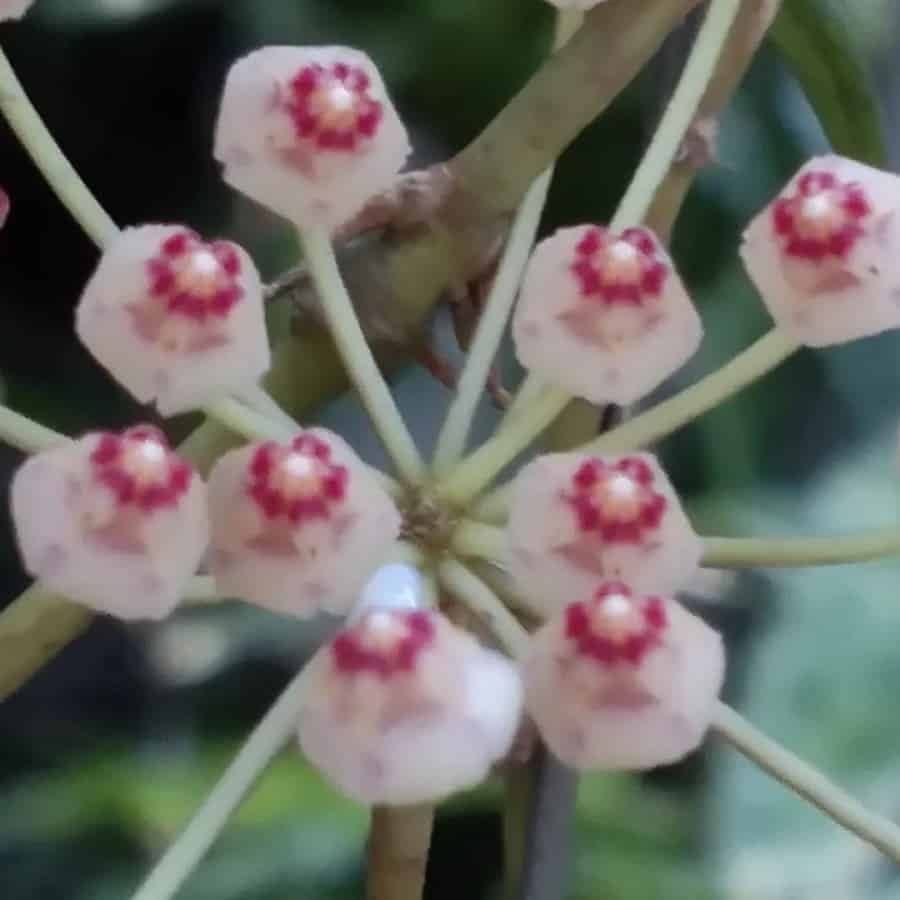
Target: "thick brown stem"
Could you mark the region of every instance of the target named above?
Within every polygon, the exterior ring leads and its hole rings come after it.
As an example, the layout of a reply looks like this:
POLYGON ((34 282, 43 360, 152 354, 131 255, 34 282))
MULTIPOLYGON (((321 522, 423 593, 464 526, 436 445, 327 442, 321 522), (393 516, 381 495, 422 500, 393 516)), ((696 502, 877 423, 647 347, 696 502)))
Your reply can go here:
POLYGON ((434 808, 430 806, 409 807, 377 807, 372 810, 368 853, 367 900, 421 900, 424 888, 427 864, 434 819, 434 808))

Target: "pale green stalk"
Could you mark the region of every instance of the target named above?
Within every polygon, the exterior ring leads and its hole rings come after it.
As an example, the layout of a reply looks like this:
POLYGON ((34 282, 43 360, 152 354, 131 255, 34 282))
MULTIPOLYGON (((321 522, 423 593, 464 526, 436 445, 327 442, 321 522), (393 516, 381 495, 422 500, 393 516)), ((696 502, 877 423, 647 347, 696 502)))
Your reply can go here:
POLYGON ((458 463, 464 451, 475 410, 482 395, 489 371, 506 327, 528 258, 534 242, 552 176, 552 168, 541 175, 529 189, 514 222, 497 274, 483 311, 458 384, 457 392, 437 441, 433 464, 434 473, 440 477, 458 463))
POLYGON ((508 553, 508 543, 505 529, 476 521, 464 520, 458 524, 451 537, 450 546, 451 551, 463 557, 469 557, 502 563, 506 560, 508 553))
POLYGON ((250 383, 234 391, 233 395, 237 400, 261 415, 270 419, 290 433, 298 433, 301 429, 301 425, 273 399, 263 386, 257 383, 250 383))
MULTIPOLYGON (((651 204, 656 191, 668 172, 692 123, 715 70, 720 54, 740 5, 740 0, 712 0, 682 75, 661 123, 621 203, 611 226, 616 231, 626 226, 639 224, 651 204)), ((478 494, 509 461, 542 433, 572 397, 560 391, 553 395, 558 408, 555 415, 549 416, 546 406, 536 403, 516 417, 508 416, 508 425, 450 474, 445 483, 439 484, 439 492, 454 502, 465 503, 478 494), (515 440, 506 436, 506 431, 515 432, 515 440)))
POLYGON ((510 421, 507 427, 497 432, 494 436, 461 462, 448 476, 436 485, 436 493, 447 502, 460 508, 464 507, 507 465, 520 453, 529 447, 537 436, 556 419, 571 400, 570 395, 558 388, 548 387, 531 406, 528 410, 510 421))
POLYGON ((437 570, 438 579, 443 588, 455 597, 487 624, 500 643, 512 657, 519 657, 524 653, 528 642, 528 632, 502 602, 489 586, 469 569, 457 560, 449 558, 440 563, 437 570))
POLYGON ((836 537, 742 539, 712 537, 704 539, 703 565, 724 568, 778 568, 824 566, 869 561, 900 556, 900 529, 894 528, 836 537))
POLYGON ((300 231, 305 258, 316 287, 322 309, 340 356, 381 440, 401 475, 408 483, 417 484, 423 480, 425 473, 424 463, 377 364, 359 323, 339 270, 328 231, 321 228, 308 228, 300 231))
POLYGON ((119 233, 117 226, 92 194, 57 144, 26 94, 4 52, 0 49, 0 109, 13 131, 59 199, 93 241, 102 249, 119 233))
POLYGON ((204 406, 202 410, 205 415, 217 421, 229 429, 251 441, 268 440, 279 442, 287 442, 296 435, 298 428, 295 423, 289 427, 287 423, 275 420, 245 405, 233 397, 227 396, 214 401, 204 406))
POLYGON ((888 819, 868 810, 841 788, 834 784, 822 773, 759 731, 728 706, 719 703, 712 728, 716 733, 764 771, 806 800, 844 828, 875 847, 896 862, 900 864, 900 829, 888 819))
MULTIPOLYGON (((457 392, 437 441, 433 463, 434 474, 441 476, 460 460, 470 431, 475 410, 483 393, 490 369, 505 330, 537 232, 554 170, 552 166, 535 180, 526 193, 514 220, 494 281, 483 310, 457 387, 457 392)), ((569 11, 558 13, 555 48, 564 45, 581 24, 583 14, 569 11)))
POLYGON ((742 0, 712 0, 680 79, 646 153, 643 157, 610 224, 610 228, 614 233, 643 221, 656 193, 672 166, 694 121, 702 99, 713 76, 725 42, 741 6, 742 0))
POLYGON ((521 414, 533 404, 547 387, 546 383, 529 371, 525 376, 500 423, 499 428, 505 428, 509 422, 521 414))
POLYGON ((8 444, 28 453, 33 453, 59 446, 65 443, 70 439, 64 435, 38 423, 6 406, 0 406, 0 440, 8 444))
POLYGON ((163 856, 144 883, 133 896, 131 900, 171 900, 196 867, 271 761, 286 746, 297 730, 302 697, 302 671, 294 678, 257 726, 224 774, 177 840, 163 856))
MULTIPOLYGON (((798 349, 797 343, 777 329, 773 329, 728 363, 690 387, 605 434, 575 449, 580 452, 598 454, 611 454, 629 452, 646 447, 676 430, 719 404, 780 364, 798 349)), ((493 521, 504 519, 508 511, 510 485, 505 485, 485 498, 476 508, 474 513, 478 518, 493 521)))

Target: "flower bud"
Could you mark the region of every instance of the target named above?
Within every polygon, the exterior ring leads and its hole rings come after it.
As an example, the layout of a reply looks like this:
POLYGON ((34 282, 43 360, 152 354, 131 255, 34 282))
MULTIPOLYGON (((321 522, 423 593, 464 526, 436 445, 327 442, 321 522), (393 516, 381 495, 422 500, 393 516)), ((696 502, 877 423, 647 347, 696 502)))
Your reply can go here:
POLYGON ((22 18, 29 9, 34 4, 35 0, 0 0, 0 21, 12 20, 22 18))
POLYGON ((273 442, 258 443, 227 453, 217 462, 210 475, 209 490, 212 537, 211 569, 221 592, 281 612, 305 617, 321 610, 346 614, 371 572, 384 561, 399 534, 401 519, 392 501, 357 455, 340 437, 322 428, 302 432, 286 447, 273 442))
POLYGON ((815 347, 844 342, 900 327, 900 177, 838 156, 829 155, 811 159, 796 175, 780 195, 753 220, 745 232, 741 253, 746 268, 778 326, 800 343, 815 347))
POLYGON ((358 212, 369 198, 390 187, 410 153, 408 137, 375 66, 363 52, 344 47, 266 47, 238 60, 228 74, 216 132, 214 157, 224 166, 224 178, 231 186, 302 227, 318 225, 333 231, 358 212))
POLYGON ((304 703, 300 715, 299 742, 305 754, 343 793, 364 804, 406 805, 431 802, 480 783, 494 763, 506 755, 513 741, 521 715, 522 687, 518 669, 504 657, 479 645, 468 633, 454 626, 436 611, 370 606, 312 659, 307 672, 304 703))
POLYGON ((209 541, 205 486, 189 465, 170 450, 163 434, 151 426, 139 426, 120 433, 91 433, 78 440, 31 457, 16 471, 11 488, 12 517, 25 568, 48 588, 89 607, 126 620, 162 618, 173 610, 199 565, 209 541))
POLYGON ((221 395, 256 381, 269 367, 270 355, 266 333, 259 275, 248 255, 238 245, 222 241, 204 243, 195 233, 180 226, 149 225, 124 230, 107 249, 82 296, 76 312, 76 328, 79 338, 111 375, 142 403, 154 402, 164 416, 194 409, 221 395))
POLYGON ((515 480, 508 528, 509 568, 523 597, 538 613, 551 614, 571 597, 590 589, 600 577, 627 581, 636 591, 658 593, 675 593, 697 573, 703 544, 693 531, 666 476, 652 455, 644 453, 614 457, 594 457, 580 453, 543 455, 523 469, 515 480))
POLYGON ((696 351, 702 338, 702 324, 666 252, 652 233, 645 228, 629 228, 616 236, 603 227, 586 225, 560 230, 538 245, 527 267, 513 323, 513 335, 519 363, 545 380, 593 403, 629 404, 641 399, 680 368, 696 351))
POLYGON ((534 635, 523 664, 527 708, 546 743, 562 762, 579 769, 646 769, 677 761, 699 745, 712 720, 724 676, 724 651, 720 635, 669 597, 636 595, 623 583, 603 583, 588 600, 569 604, 534 635))

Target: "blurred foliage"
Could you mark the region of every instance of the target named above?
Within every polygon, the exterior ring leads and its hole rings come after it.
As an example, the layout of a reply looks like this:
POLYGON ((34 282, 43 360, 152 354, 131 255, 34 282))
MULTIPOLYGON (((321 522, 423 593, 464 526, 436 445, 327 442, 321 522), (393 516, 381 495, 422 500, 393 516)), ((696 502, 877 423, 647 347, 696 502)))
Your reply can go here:
MULTIPOLYGON (((551 9, 536 0, 39 0, 33 15, 3 38, 23 80, 74 162, 120 222, 181 221, 246 242, 269 275, 292 263, 296 245, 288 228, 224 188, 209 154, 216 98, 231 59, 262 42, 356 44, 376 57, 411 128, 421 163, 442 159, 469 141, 538 65, 550 39, 551 9)), ((183 616, 161 628, 130 630, 102 622, 0 710, 0 865, 3 900, 122 900, 198 803, 244 735, 328 623, 292 625, 257 611, 228 607, 183 616)), ((647 779, 592 777, 581 783, 571 900, 675 900, 900 897, 895 881, 874 856, 734 757, 717 754, 647 779)), ((896 335, 816 354, 806 353, 665 443, 666 462, 703 528, 724 533, 840 531, 892 521, 900 508, 887 435, 900 417, 896 335)), ((876 158, 876 125, 863 74, 896 44, 887 23, 895 0, 788 0, 779 44, 800 82, 766 49, 722 125, 719 165, 703 173, 675 233, 675 255, 703 311, 709 337, 673 388, 724 362, 768 327, 764 309, 735 261, 740 229, 809 154, 826 149, 826 133, 845 151, 876 158), (812 114, 801 84, 820 108, 824 132, 812 114)), ((741 578, 734 595, 707 610, 732 644, 731 691, 759 723, 891 811, 898 801, 895 728, 887 703, 900 679, 895 650, 897 566, 741 578)), ((0 241, 0 367, 11 405, 66 431, 133 420, 140 412, 77 346, 71 332, 71 311, 96 255, 3 130, 0 163, 15 206, 0 241)), ((365 814, 340 799, 292 754, 277 762, 184 893, 187 900, 346 900, 361 896, 365 814)), ((565 154, 553 186, 544 227, 609 216, 665 99, 671 60, 661 59, 565 154)), ((499 882, 499 790, 492 785, 454 801, 441 811, 429 877, 429 900, 494 898, 499 882)), ((436 427, 446 392, 411 369, 399 380, 398 395, 426 443, 436 427)), ((344 399, 325 414, 374 459, 374 440, 344 399)), ((2 560, 9 597, 22 585, 6 530, 2 560)), ((4 450, 0 457, 7 473, 16 455, 4 450)))

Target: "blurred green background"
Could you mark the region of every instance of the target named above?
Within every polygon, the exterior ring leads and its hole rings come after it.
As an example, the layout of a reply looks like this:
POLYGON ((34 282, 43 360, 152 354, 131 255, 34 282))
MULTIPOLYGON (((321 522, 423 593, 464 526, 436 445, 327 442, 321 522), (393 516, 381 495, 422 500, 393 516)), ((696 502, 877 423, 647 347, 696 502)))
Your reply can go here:
MULTIPOLYGON (((245 242, 269 277, 291 264, 296 250, 285 226, 234 195, 219 181, 209 148, 218 92, 231 60, 263 43, 345 43, 361 46, 377 60, 414 135, 420 163, 442 159, 469 141, 538 65, 550 39, 551 9, 537 0, 40 0, 27 21, 0 34, 21 78, 68 154, 118 222, 180 221, 245 242)), ((199 801, 271 699, 329 626, 291 623, 259 611, 231 606, 183 614, 161 627, 130 629, 102 620, 0 709, 0 898, 6 900, 112 900, 126 897, 199 801)), ((771 900, 900 898, 898 870, 715 744, 686 765, 648 777, 584 778, 579 795, 574 860, 567 896, 576 900, 771 900)), ((900 416, 900 369, 897 333, 796 359, 664 444, 667 465, 703 531, 724 534, 839 532, 900 522, 897 427, 900 416)), ((759 572, 740 576, 726 596, 701 607, 732 643, 729 698, 753 720, 888 814, 900 816, 900 725, 893 702, 900 686, 900 568, 894 563, 793 573, 759 572)), ((0 238, 0 377, 6 402, 60 430, 133 422, 141 413, 74 342, 71 311, 97 257, 93 248, 55 201, 7 130, 0 128, 0 178, 13 196, 12 218, 0 238)), ((797 81, 768 47, 722 125, 720 163, 701 177, 676 231, 675 254, 703 312, 709 335, 697 360, 678 379, 683 384, 727 359, 767 328, 766 314, 735 261, 740 228, 806 157, 828 145, 797 81)), ((282 757, 181 895, 187 900, 335 900, 361 897, 366 812, 343 801, 293 754, 282 757)), ((663 101, 671 58, 662 58, 564 155, 543 228, 609 216, 663 101)), ((497 896, 500 874, 499 785, 490 785, 440 810, 427 897, 475 900, 497 896)), ((895 0, 864 0, 848 8, 830 0, 786 0, 799 17, 838 11, 840 27, 877 89, 888 151, 898 160, 900 10, 895 0)), ((787 41, 844 152, 874 153, 856 70, 819 34, 826 19, 813 16, 787 41)), ((423 443, 433 439, 447 392, 413 369, 396 386, 423 443)), ((381 459, 373 436, 346 399, 322 413, 372 459, 381 459)), ((4 601, 25 586, 6 525, 0 552, 4 601)), ((3 482, 19 456, 3 448, 3 482)), ((437 322, 438 340, 448 347, 446 322, 437 322)), ((492 413, 484 408, 478 426, 489 429, 492 413)))

